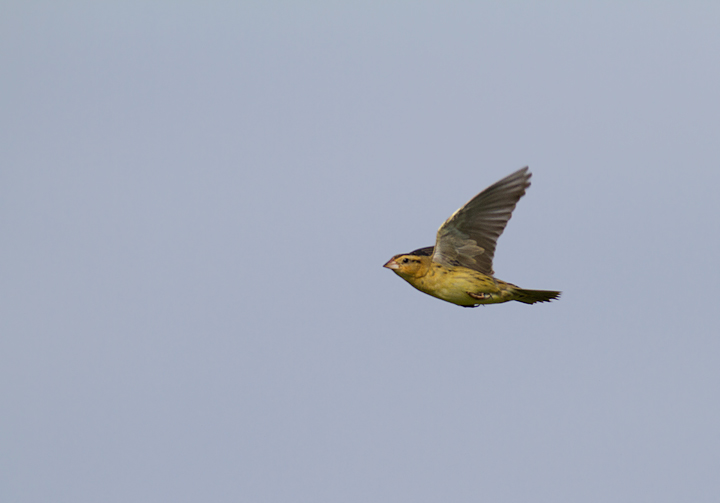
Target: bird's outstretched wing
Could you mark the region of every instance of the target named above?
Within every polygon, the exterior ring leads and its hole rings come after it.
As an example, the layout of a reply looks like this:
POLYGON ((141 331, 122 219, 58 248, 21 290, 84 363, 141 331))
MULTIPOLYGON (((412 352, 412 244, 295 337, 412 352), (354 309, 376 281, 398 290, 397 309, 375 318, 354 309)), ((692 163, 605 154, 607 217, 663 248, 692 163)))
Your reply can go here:
POLYGON ((504 230, 518 201, 530 185, 531 172, 525 167, 492 185, 474 197, 442 224, 438 231, 432 259, 444 265, 458 265, 475 270, 493 276, 493 268, 492 264, 497 240, 504 230))

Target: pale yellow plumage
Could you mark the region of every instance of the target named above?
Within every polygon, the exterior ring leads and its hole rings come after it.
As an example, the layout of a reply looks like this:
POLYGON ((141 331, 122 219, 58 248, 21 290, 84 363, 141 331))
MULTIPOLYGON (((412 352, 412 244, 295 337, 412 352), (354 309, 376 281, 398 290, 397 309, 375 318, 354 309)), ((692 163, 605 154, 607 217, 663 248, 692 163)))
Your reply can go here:
POLYGON ((467 307, 474 307, 480 304, 500 303, 514 300, 529 304, 548 301, 558 297, 561 292, 553 291, 525 290, 493 277, 492 263, 497 239, 502 233, 518 201, 525 193, 531 175, 526 167, 487 188, 455 212, 438 230, 435 246, 419 249, 407 254, 396 255, 384 265, 420 291, 449 302, 467 307))

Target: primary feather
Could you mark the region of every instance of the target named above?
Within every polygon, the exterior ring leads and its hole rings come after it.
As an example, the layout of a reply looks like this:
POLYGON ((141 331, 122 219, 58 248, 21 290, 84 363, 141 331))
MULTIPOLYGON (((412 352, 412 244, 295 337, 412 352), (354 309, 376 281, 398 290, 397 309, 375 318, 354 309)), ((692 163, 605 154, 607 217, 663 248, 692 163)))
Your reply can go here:
POLYGON ((446 220, 438 230, 433 260, 447 266, 458 265, 489 275, 493 275, 493 261, 497 240, 504 230, 517 203, 530 185, 528 167, 525 167, 492 185, 474 197, 446 220))

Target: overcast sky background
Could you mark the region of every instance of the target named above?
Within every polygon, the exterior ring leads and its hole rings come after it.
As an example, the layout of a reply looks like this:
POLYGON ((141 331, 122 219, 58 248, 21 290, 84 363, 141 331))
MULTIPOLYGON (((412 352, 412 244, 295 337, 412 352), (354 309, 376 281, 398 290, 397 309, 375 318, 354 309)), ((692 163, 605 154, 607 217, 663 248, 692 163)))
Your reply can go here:
POLYGON ((720 281, 720 4, 712 2, 342 2, 8 2, 0 4, 0 303, 0 500, 7 502, 638 502, 717 502, 720 497, 720 331, 717 288, 720 281), (561 301, 531 306, 515 303, 465 309, 425 296, 380 266, 393 255, 433 244, 438 225, 477 192, 526 164, 534 175, 498 246, 494 268, 499 278, 527 288, 563 290, 561 301))

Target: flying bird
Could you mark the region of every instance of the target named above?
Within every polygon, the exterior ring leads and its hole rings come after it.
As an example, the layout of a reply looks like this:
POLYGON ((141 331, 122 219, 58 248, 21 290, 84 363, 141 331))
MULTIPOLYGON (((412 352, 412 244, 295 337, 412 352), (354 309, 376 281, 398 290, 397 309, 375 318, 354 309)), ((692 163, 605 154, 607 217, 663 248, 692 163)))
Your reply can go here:
POLYGON ((524 167, 479 193, 447 219, 440 227, 437 233, 435 246, 421 248, 406 254, 395 255, 384 265, 420 291, 445 301, 465 307, 476 307, 481 304, 490 304, 514 301, 530 304, 557 299, 562 292, 556 291, 522 289, 514 285, 495 278, 492 264, 497 240, 504 230, 517 203, 530 185, 531 172, 524 167))

